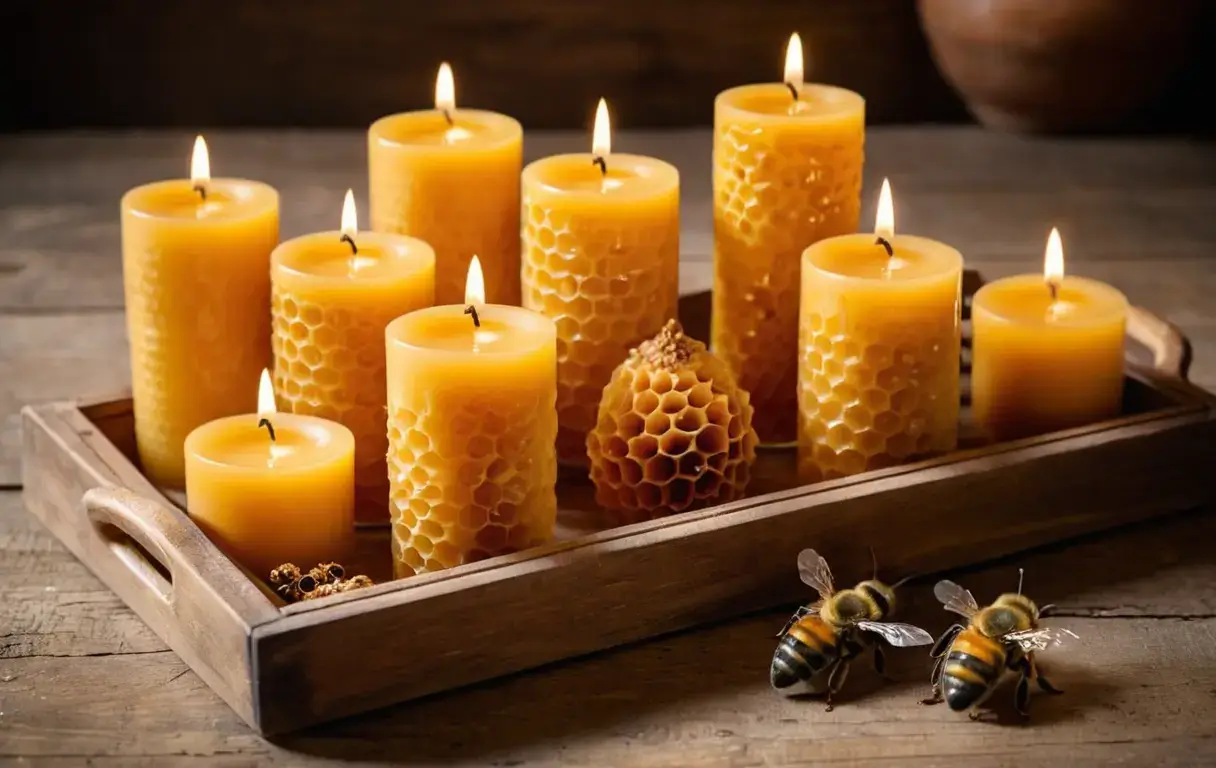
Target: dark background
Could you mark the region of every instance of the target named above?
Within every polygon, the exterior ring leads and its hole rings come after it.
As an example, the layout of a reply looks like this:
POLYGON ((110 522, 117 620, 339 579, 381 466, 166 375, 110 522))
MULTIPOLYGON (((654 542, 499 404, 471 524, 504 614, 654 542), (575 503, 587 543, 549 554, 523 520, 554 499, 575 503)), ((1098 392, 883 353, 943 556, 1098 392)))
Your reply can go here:
MULTIPOLYGON (((608 97, 619 127, 709 125, 714 94, 730 85, 779 79, 785 43, 791 30, 801 32, 808 56, 808 78, 846 86, 865 94, 871 123, 957 122, 970 119, 964 106, 936 69, 911 0, 404 0, 4 0, 0 130, 91 127, 364 126, 382 114, 430 106, 436 68, 443 59, 454 64, 459 104, 509 112, 531 129, 586 126, 598 97, 608 97)), ((1123 128, 1189 129, 1210 124, 1212 89, 1196 54, 1193 61, 1123 128)), ((1145 11, 1181 0, 1137 0, 1145 11)), ((1105 65, 1100 56, 1092 62, 1097 77, 1105 65)))

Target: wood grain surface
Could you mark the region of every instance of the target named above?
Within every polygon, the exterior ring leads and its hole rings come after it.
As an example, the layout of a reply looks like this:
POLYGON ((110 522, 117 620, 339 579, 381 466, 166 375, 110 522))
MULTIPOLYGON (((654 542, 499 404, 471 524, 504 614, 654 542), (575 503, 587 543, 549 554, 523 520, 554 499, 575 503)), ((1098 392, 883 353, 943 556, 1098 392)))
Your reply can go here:
MULTIPOLYGON (((1012 722, 1007 688, 995 700, 1001 723, 972 723, 941 708, 918 708, 927 669, 918 653, 898 654, 892 670, 903 682, 882 687, 863 667, 856 670, 835 713, 813 700, 788 700, 768 690, 767 667, 785 613, 770 613, 627 647, 267 742, 252 735, 224 703, 23 510, 15 489, 0 495, 0 763, 26 758, 50 765, 245 765, 261 761, 295 764, 345 760, 376 764, 737 766, 886 760, 909 765, 1063 763, 1074 765, 1192 765, 1216 762, 1216 566, 1211 555, 1216 517, 1204 509, 952 576, 984 599, 1013 586, 1018 564, 1027 567, 1027 591, 1038 600, 1062 604, 1060 622, 1083 640, 1042 657, 1064 697, 1034 696, 1032 726, 1012 722)), ((899 229, 947 240, 990 277, 1039 268, 1046 230, 1060 224, 1071 270, 1110 281, 1182 328, 1196 344, 1192 380, 1216 388, 1216 193, 1216 152, 1185 140, 1028 140, 963 129, 877 129, 870 131, 867 199, 885 174, 893 179, 899 229)), ((184 173, 190 134, 65 135, 0 137, 0 417, 0 484, 14 489, 19 481, 14 415, 26 401, 111 392, 126 379, 116 199, 133 183, 184 173)), ((218 133, 210 136, 216 171, 265 178, 283 191, 285 236, 332 225, 347 185, 363 196, 366 183, 361 133, 218 133)), ((707 281, 709 198, 707 132, 622 135, 621 150, 649 152, 674 160, 684 173, 684 283, 707 281)), ((911 585, 905 617, 937 632, 949 619, 932 605, 928 582, 911 585)), ((584 144, 585 136, 528 136, 531 156, 584 144)))

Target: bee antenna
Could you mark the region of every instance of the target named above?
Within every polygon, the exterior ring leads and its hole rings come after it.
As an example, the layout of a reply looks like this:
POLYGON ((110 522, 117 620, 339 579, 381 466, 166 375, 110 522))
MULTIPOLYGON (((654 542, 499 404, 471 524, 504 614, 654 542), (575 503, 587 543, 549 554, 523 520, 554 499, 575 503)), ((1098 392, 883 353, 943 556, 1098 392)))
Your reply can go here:
POLYGON ((894 584, 889 587, 893 591, 897 589, 911 580, 915 576, 909 575, 900 580, 894 584))
POLYGON ((1018 584, 1017 594, 1021 596, 1023 586, 1024 574, 1024 568, 1018 568, 1019 575, 1019 579, 1018 584))
POLYGON ((878 575, 878 565, 876 555, 874 548, 870 545, 869 549, 871 556, 873 568, 873 579, 877 581, 878 575))

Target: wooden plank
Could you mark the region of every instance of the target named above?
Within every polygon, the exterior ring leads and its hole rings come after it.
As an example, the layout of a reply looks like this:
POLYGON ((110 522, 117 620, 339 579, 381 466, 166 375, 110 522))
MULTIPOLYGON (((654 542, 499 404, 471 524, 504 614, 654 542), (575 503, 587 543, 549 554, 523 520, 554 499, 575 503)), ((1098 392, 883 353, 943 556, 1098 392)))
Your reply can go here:
POLYGON ((585 124, 598 97, 606 95, 627 125, 690 125, 707 121, 716 91, 746 82, 778 79, 786 40, 794 29, 802 32, 814 76, 865 92, 875 121, 962 119, 963 111, 932 65, 912 4, 899 0, 813 0, 755 8, 724 0, 559 4, 537 0, 400 5, 389 0, 354 0, 339 7, 325 0, 296 0, 289 16, 255 4, 182 2, 171 11, 130 2, 80 7, 66 0, 47 0, 6 9, 8 25, 25 30, 30 47, 0 53, 6 71, 39 73, 39 77, 9 77, 1 127, 176 125, 364 126, 381 114, 430 105, 437 63, 446 59, 454 64, 461 103, 510 112, 528 125, 574 128, 585 124), (89 67, 64 67, 67 51, 89 67))
MULTIPOLYGON (((1216 725, 1208 715, 1216 676, 1216 619, 1177 620, 1064 618, 1056 622, 1077 632, 1084 641, 1043 655, 1044 667, 1066 694, 1032 697, 1033 727, 992 727, 941 707, 925 708, 915 703, 927 690, 928 660, 923 652, 891 654, 892 673, 900 682, 883 685, 860 663, 833 713, 824 713, 821 701, 782 697, 768 688, 767 667, 784 614, 768 614, 694 633, 684 634, 421 701, 266 742, 249 734, 213 694, 169 654, 102 657, 88 660, 35 658, 0 662, 6 735, 0 755, 38 757, 105 754, 113 758, 193 756, 205 764, 234 756, 306 764, 325 760, 459 764, 538 765, 743 766, 879 760, 929 764, 1022 761, 1028 753, 1062 764, 1099 764, 1099 760, 1142 755, 1153 763, 1203 764, 1216 757, 1216 725)), ((995 715, 1010 724, 1012 691, 1006 686, 993 700, 995 715)), ((943 614, 934 621, 935 629, 949 620, 943 614)))

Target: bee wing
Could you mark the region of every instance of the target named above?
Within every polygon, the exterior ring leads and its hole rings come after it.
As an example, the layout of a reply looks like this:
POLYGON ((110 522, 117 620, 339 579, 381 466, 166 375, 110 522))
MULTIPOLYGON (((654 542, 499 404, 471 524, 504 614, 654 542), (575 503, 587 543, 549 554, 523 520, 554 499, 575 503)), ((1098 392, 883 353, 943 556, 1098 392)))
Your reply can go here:
POLYGON ((805 549, 799 553, 797 560, 798 568, 801 580, 816 590, 822 599, 829 599, 835 592, 831 570, 825 559, 812 549, 805 549))
POLYGON ((899 647, 906 647, 932 644, 935 640, 928 632, 916 626, 904 623, 894 622, 876 622, 863 620, 856 623, 857 628, 877 634, 890 644, 899 647))
POLYGON ((1001 639, 1003 642, 1015 644, 1025 653, 1040 651, 1062 644, 1070 639, 1079 639, 1077 635, 1069 630, 1061 628, 1040 628, 1005 634, 1001 639))
POLYGON ((942 580, 935 585, 934 592, 935 597, 942 603, 945 609, 969 618, 980 609, 971 592, 949 580, 942 580))

